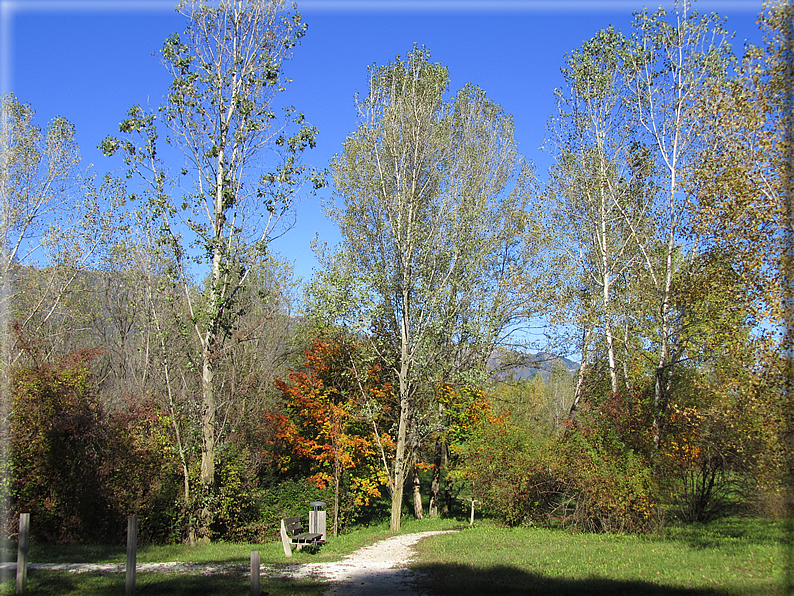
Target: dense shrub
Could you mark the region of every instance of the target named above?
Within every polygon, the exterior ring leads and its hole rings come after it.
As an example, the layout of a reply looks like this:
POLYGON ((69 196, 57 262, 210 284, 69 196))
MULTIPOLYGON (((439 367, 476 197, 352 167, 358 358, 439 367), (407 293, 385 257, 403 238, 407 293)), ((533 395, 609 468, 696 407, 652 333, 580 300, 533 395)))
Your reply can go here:
POLYGON ((279 540, 280 520, 285 517, 299 516, 305 525, 308 520, 309 503, 319 501, 328 504, 333 503, 333 488, 320 489, 312 482, 303 478, 290 478, 277 483, 260 491, 258 495, 258 520, 246 529, 260 542, 279 540))
POLYGON ((643 532, 652 529, 656 522, 656 502, 651 470, 644 460, 625 447, 608 449, 588 441, 586 437, 577 431, 558 437, 541 437, 501 420, 491 419, 480 424, 471 441, 462 451, 463 473, 472 484, 475 497, 483 501, 486 507, 508 525, 539 524, 567 527, 584 531, 643 532))
POLYGON ((562 525, 585 531, 598 532, 626 532, 641 533, 653 530, 658 522, 657 492, 651 468, 646 459, 627 448, 606 448, 602 445, 590 443, 582 434, 574 432, 561 439, 552 440, 548 446, 554 453, 554 475, 563 486, 557 508, 549 516, 550 523, 562 525))
POLYGON ((219 456, 216 471, 216 488, 210 501, 213 512, 212 538, 230 541, 246 541, 258 539, 256 530, 260 511, 257 497, 259 492, 257 479, 249 463, 251 455, 245 450, 231 443, 219 456))
POLYGON ((30 526, 33 539, 51 542, 120 541, 126 530, 126 517, 131 514, 140 515, 141 540, 164 541, 169 534, 179 485, 179 478, 160 411, 151 403, 131 404, 126 411, 104 412, 93 391, 88 354, 76 354, 58 362, 17 369, 12 374, 11 455, 10 469, 12 508, 15 513, 30 512, 35 520, 30 526))
POLYGON ((746 469, 750 467, 749 458, 745 451, 747 440, 739 435, 731 412, 714 408, 680 407, 674 404, 659 457, 659 469, 671 515, 681 521, 706 523, 720 517, 725 517, 746 511, 753 498, 756 483, 752 474, 746 469))
POLYGON ((553 508, 559 494, 560 485, 547 471, 546 453, 542 448, 541 442, 535 439, 528 433, 507 423, 504 419, 492 419, 477 426, 468 444, 460 447, 461 473, 473 486, 473 495, 484 503, 485 507, 510 526, 539 522, 553 508))
MULTIPOLYGON (((218 455, 215 486, 201 486, 197 461, 189 467, 191 490, 189 502, 185 501, 182 471, 175 452, 168 415, 152 401, 132 401, 122 410, 105 412, 93 391, 89 354, 77 354, 62 361, 17 369, 13 374, 13 395, 9 473, 12 511, 32 513, 31 537, 44 542, 123 542, 128 514, 139 516, 139 541, 171 544, 186 541, 205 516, 212 519, 207 538, 214 540, 241 541, 278 540, 280 518, 299 514, 305 523, 310 501, 334 502, 332 488, 321 489, 306 479, 284 479, 263 468, 261 449, 253 454, 245 441, 231 440, 218 455)), ((346 491, 341 494, 340 515, 343 524, 352 523, 359 508, 354 493, 346 491)), ((16 527, 12 519, 6 532, 12 533, 16 527)))
POLYGON ((111 412, 103 422, 103 435, 101 473, 102 490, 113 512, 116 526, 112 536, 122 536, 126 529, 126 516, 132 514, 138 515, 139 540, 143 542, 163 543, 173 541, 174 518, 178 515, 182 476, 173 448, 168 421, 163 412, 151 401, 130 404, 126 410, 111 412))
POLYGON ((12 376, 11 453, 11 484, 12 504, 16 512, 31 512, 36 516, 30 532, 34 538, 55 542, 70 542, 81 538, 96 540, 105 536, 109 529, 109 504, 101 490, 101 466, 103 434, 99 404, 92 394, 88 368, 84 358, 75 357, 56 366, 46 365, 16 370, 12 376))

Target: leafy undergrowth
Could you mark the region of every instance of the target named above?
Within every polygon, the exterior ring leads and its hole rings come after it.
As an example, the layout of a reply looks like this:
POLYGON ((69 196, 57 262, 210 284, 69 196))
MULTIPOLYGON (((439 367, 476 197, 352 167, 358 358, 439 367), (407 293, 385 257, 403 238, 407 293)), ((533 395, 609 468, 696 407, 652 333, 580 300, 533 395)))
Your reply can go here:
POLYGON ((513 594, 552 596, 566 594, 615 594, 747 596, 783 594, 782 522, 734 519, 705 526, 677 526, 658 536, 587 534, 572 534, 564 531, 535 528, 506 528, 484 525, 420 542, 418 549, 420 554, 412 566, 419 574, 419 590, 440 595, 513 594))

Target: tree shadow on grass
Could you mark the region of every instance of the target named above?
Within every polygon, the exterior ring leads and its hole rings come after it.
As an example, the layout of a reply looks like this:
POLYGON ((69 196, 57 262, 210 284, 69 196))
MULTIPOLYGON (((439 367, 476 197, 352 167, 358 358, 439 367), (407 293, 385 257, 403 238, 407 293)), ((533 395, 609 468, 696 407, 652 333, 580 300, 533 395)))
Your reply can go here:
POLYGON ((666 586, 648 582, 613 580, 605 578, 570 579, 549 577, 504 565, 481 569, 459 564, 440 564, 412 564, 411 569, 417 573, 415 585, 418 593, 457 596, 509 595, 536 596, 618 596, 622 595, 663 596, 724 596, 728 592, 709 589, 666 586))

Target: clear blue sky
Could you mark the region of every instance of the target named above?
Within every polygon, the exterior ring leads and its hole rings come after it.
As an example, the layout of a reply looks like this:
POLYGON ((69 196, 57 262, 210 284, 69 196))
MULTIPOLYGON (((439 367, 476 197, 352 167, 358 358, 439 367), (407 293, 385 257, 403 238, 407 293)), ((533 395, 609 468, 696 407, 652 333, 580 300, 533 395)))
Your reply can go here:
MULTIPOLYGON (((535 164, 542 179, 551 160, 542 150, 545 127, 554 111, 553 90, 561 85, 560 67, 565 56, 598 30, 612 24, 628 33, 632 11, 647 5, 650 10, 670 2, 628 0, 307 0, 298 7, 310 29, 286 70, 293 80, 284 97, 320 129, 318 147, 307 156, 312 165, 323 168, 356 126, 353 93, 365 88, 368 65, 384 63, 410 50, 414 43, 427 46, 435 60, 449 67, 453 92, 469 81, 481 87, 514 118, 520 151, 535 164)), ((0 0, 0 52, 0 91, 11 91, 36 109, 40 126, 58 114, 74 122, 85 165, 92 164, 99 174, 115 167, 94 148, 107 134, 114 134, 127 109, 137 103, 157 107, 170 81, 156 54, 168 34, 184 30, 184 22, 168 0, 0 0)), ((316 264, 309 245, 315 233, 332 244, 338 238, 315 196, 298 205, 297 226, 278 242, 276 249, 295 264, 298 275, 307 280, 316 264)), ((727 28, 737 33, 733 46, 739 52, 746 39, 758 44, 762 39, 755 23, 762 0, 702 0, 694 5, 699 12, 716 11, 727 17, 727 28)))

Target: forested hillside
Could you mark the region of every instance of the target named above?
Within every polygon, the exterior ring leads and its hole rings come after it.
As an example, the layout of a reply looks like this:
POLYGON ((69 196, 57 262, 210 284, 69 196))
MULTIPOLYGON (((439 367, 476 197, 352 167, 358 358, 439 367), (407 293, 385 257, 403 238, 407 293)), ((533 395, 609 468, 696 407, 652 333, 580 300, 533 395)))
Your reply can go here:
POLYGON ((357 124, 330 163, 309 165, 318 131, 291 105, 284 67, 309 31, 297 10, 263 0, 182 3, 186 29, 165 39, 160 56, 172 82, 160 107, 133 105, 99 144, 104 153, 123 161, 124 170, 92 175, 81 161, 73 126, 63 117, 44 124, 24 98, 2 95, 0 264, 2 345, 2 476, 5 536, 14 534, 19 512, 32 512, 35 539, 57 542, 117 540, 129 514, 139 514, 142 539, 157 542, 276 540, 279 517, 305 512, 310 501, 325 501, 333 535, 362 520, 390 517, 392 531, 400 531, 402 515, 440 517, 460 511, 460 498, 480 500, 489 514, 510 525, 539 524, 589 531, 650 532, 671 519, 700 522, 735 513, 783 517, 791 456, 789 289, 792 47, 790 2, 772 2, 759 17, 765 44, 734 49, 722 18, 680 1, 673 10, 638 11, 630 29, 604 28, 560 60, 565 85, 556 91, 557 112, 545 115, 551 170, 542 177, 518 148, 513 118, 479 86, 451 87, 449 71, 421 44, 360 74, 363 90, 356 97, 357 124), (273 240, 290 233, 296 200, 310 200, 321 187, 333 192, 325 211, 342 238, 336 246, 315 243, 319 267, 311 280, 296 280, 288 256, 273 251, 273 240))

